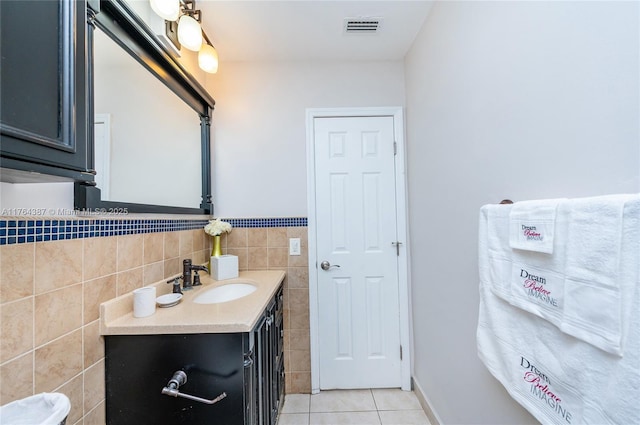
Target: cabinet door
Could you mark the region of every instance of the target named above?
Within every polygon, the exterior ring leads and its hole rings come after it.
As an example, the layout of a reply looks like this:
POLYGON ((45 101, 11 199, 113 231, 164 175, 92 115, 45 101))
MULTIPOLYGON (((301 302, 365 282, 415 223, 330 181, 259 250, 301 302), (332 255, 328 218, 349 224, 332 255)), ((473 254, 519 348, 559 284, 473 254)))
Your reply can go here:
POLYGON ((256 343, 256 360, 258 368, 258 425, 275 425, 277 421, 282 393, 284 389, 284 363, 282 355, 283 349, 283 308, 282 287, 270 302, 258 324, 254 332, 256 343))
POLYGON ((253 425, 257 424, 258 412, 258 371, 256 359, 255 333, 250 333, 245 336, 245 340, 249 345, 245 347, 244 360, 244 401, 245 409, 244 424, 249 425, 249 424, 253 425))
POLYGON ((256 345, 256 355, 258 378, 258 419, 257 424, 262 425, 271 425, 271 420, 270 369, 270 352, 269 348, 270 344, 270 326, 267 313, 259 321, 255 331, 256 345))
POLYGON ((282 344, 283 317, 282 313, 281 292, 274 298, 275 301, 270 311, 272 319, 271 334, 271 380, 271 407, 272 423, 275 424, 279 410, 280 400, 280 376, 281 372, 279 368, 281 364, 283 347, 282 344))
POLYGON ((87 170, 87 124, 85 90, 85 56, 86 6, 84 1, 62 0, 0 1, 0 49, 2 53, 2 69, 0 107, 0 123, 3 166, 5 159, 23 161, 79 171, 87 170))
POLYGON ((284 334, 283 309, 283 291, 281 287, 276 296, 276 304, 274 316, 274 359, 273 382, 272 386, 273 390, 274 406, 275 413, 276 417, 283 401, 284 387, 284 353, 283 340, 284 334))
POLYGON ((222 424, 227 425, 245 425, 244 388, 243 333, 221 334, 149 335, 122 335, 105 337, 106 417, 108 425, 141 425, 145 424, 198 425, 222 424), (228 396, 216 404, 210 405, 180 397, 176 398, 161 394, 161 390, 177 370, 184 370, 188 376, 187 382, 179 388, 180 392, 212 400, 224 391, 228 396))

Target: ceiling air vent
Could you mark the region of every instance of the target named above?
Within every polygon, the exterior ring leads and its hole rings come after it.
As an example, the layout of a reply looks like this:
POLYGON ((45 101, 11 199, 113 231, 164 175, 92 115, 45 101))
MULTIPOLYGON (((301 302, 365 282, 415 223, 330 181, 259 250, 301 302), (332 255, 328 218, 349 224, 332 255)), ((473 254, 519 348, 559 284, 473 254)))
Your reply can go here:
POLYGON ((344 23, 344 27, 345 33, 352 34, 373 34, 377 33, 380 28, 383 19, 377 18, 345 18, 344 23))

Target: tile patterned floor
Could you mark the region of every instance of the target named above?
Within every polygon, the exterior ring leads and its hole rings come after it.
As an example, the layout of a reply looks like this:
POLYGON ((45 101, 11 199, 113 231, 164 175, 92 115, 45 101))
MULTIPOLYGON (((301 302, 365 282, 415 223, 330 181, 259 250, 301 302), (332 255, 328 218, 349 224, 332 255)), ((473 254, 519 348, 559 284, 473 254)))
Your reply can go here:
POLYGON ((324 391, 314 395, 304 394, 292 394, 286 395, 284 404, 279 418, 278 425, 341 425, 345 424, 360 425, 431 425, 414 393, 403 391, 399 389, 373 389, 371 390, 342 390, 324 391))

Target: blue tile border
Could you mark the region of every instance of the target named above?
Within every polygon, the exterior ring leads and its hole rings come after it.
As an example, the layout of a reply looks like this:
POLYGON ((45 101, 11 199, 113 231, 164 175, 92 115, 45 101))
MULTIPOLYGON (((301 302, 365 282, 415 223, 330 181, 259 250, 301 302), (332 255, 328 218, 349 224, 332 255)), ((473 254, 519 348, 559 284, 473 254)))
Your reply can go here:
POLYGON ((296 217, 294 218, 257 218, 235 219, 221 219, 230 223, 232 227, 243 228, 256 228, 279 227, 307 227, 307 217, 296 217))
MULTIPOLYGON (((117 219, 75 219, 71 220, 51 218, 37 219, 24 218, 0 220, 0 245, 40 242, 126 235, 201 229, 209 222, 205 219, 117 219)), ((294 218, 261 218, 223 219, 236 228, 300 227, 307 227, 307 217, 296 217, 294 218)))

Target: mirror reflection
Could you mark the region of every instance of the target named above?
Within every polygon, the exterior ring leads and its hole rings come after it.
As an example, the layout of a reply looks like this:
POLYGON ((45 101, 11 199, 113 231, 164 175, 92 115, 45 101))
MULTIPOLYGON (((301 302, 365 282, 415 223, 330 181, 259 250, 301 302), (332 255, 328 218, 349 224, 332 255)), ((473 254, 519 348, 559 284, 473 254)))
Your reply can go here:
POLYGON ((201 200, 201 140, 200 119, 198 114, 103 32, 97 29, 94 33, 94 88, 96 180, 103 201, 108 201, 199 208, 201 200))

